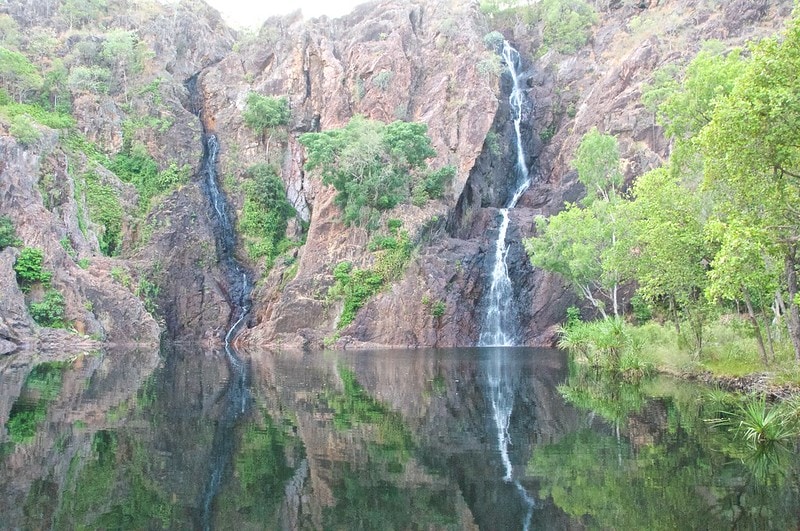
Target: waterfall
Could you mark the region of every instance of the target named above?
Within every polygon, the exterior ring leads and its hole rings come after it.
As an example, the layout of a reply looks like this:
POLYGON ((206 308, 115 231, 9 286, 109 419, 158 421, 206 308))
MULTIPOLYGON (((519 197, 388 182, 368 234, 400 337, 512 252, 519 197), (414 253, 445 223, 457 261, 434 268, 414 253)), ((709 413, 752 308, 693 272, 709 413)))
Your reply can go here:
MULTIPOLYGON (((509 223, 509 210, 515 207, 520 198, 532 183, 527 165, 521 130, 524 109, 529 103, 520 79, 521 63, 519 53, 505 40, 502 55, 513 83, 508 102, 514 126, 516 158, 514 169, 514 192, 499 213, 501 218, 497 238, 494 245, 494 256, 491 266, 490 285, 486 306, 486 314, 479 340, 478 346, 489 346, 506 347, 515 345, 519 336, 518 325, 519 315, 514 301, 513 286, 508 273, 506 239, 509 223)), ((512 483, 526 508, 526 513, 522 526, 525 531, 529 529, 534 507, 534 500, 518 479, 514 479, 514 471, 509 452, 512 443, 509 428, 514 406, 514 389, 511 376, 506 369, 505 352, 498 348, 492 355, 487 368, 487 378, 497 446, 502 462, 505 482, 512 483)))
POLYGON ((491 278, 484 323, 479 338, 478 346, 513 346, 517 340, 518 330, 518 313, 514 302, 513 285, 509 277, 506 260, 508 252, 506 239, 509 223, 509 210, 515 207, 520 198, 532 183, 526 161, 521 129, 524 108, 529 102, 520 79, 521 63, 519 53, 505 40, 502 55, 513 82, 511 93, 508 100, 515 131, 516 162, 514 168, 514 192, 503 208, 499 210, 501 220, 497 238, 494 247, 494 259, 492 265, 491 278))
MULTIPOLYGON (((224 408, 217 423, 210 455, 209 476, 203 491, 201 503, 201 527, 205 530, 212 529, 212 505, 223 480, 225 470, 231 460, 234 450, 233 432, 237 421, 246 412, 249 401, 248 380, 249 367, 239 356, 234 345, 235 338, 248 317, 252 305, 251 296, 253 284, 248 272, 235 258, 236 239, 235 230, 229 214, 226 198, 219 188, 216 168, 219 151, 219 142, 215 134, 203 134, 202 188, 210 204, 217 254, 226 281, 228 300, 231 310, 228 329, 224 337, 224 350, 229 370, 229 378, 224 397, 224 408)), ((197 76, 193 76, 186 84, 191 96, 192 112, 200 117, 202 112, 196 85, 197 76)))

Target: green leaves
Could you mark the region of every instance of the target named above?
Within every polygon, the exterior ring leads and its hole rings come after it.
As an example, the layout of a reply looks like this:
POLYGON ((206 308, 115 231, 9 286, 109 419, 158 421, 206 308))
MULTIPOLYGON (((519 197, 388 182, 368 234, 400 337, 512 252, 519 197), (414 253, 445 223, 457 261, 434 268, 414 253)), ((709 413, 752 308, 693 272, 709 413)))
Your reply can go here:
POLYGON ((594 126, 589 132, 584 135, 578 148, 572 165, 578 172, 579 180, 587 188, 587 195, 583 202, 590 203, 596 198, 601 198, 607 201, 616 194, 622 183, 622 175, 620 169, 620 159, 618 143, 614 136, 601 134, 594 126))
POLYGON ((16 273, 17 281, 21 288, 25 291, 29 290, 32 284, 39 282, 46 284, 50 282, 52 275, 51 271, 46 271, 43 267, 44 253, 41 249, 32 247, 24 247, 18 256, 13 269, 16 273))
POLYGON ((355 115, 344 128, 318 133, 307 133, 300 136, 299 141, 306 147, 307 157, 305 168, 308 172, 320 168, 324 184, 333 185, 338 192, 335 201, 342 208, 344 221, 348 224, 375 226, 380 211, 387 210, 407 200, 416 185, 415 196, 420 196, 423 202, 428 198, 442 196, 446 182, 456 171, 449 167, 427 173, 426 160, 436 155, 424 124, 397 121, 389 125, 355 115))
POLYGON ((245 194, 242 212, 239 221, 239 229, 243 235, 248 252, 253 259, 265 258, 266 269, 271 268, 274 259, 291 244, 285 238, 289 219, 296 213, 287 198, 283 183, 273 168, 265 164, 258 164, 249 168, 246 173, 250 179, 245 183, 244 190, 245 194))
POLYGON ((250 92, 247 97, 245 111, 244 109, 243 118, 247 126, 259 134, 263 133, 265 129, 272 128, 288 124, 290 116, 290 112, 288 101, 285 97, 273 97, 263 96, 254 92, 250 92))

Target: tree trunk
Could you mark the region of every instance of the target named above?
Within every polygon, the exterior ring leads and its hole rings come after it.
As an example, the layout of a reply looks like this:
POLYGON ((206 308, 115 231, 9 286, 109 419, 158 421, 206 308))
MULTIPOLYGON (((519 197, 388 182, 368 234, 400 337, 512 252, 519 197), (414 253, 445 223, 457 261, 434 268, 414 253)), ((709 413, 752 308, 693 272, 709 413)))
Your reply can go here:
POLYGON ((750 322, 751 322, 757 343, 758 351, 763 363, 767 366, 768 360, 764 343, 759 323, 754 311, 749 293, 746 287, 743 286, 742 291, 750 322))
POLYGON ((785 272, 788 290, 788 299, 789 310, 787 318, 787 328, 794 348, 796 361, 800 363, 800 312, 795 301, 795 297, 798 291, 796 263, 797 255, 797 250, 796 243, 791 243, 788 247, 785 259, 785 272))

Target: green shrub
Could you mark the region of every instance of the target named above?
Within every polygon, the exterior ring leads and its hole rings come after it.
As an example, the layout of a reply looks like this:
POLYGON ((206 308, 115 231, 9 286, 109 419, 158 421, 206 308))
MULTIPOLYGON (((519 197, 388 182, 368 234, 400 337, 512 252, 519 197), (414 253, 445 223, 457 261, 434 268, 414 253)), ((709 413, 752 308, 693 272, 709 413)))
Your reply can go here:
POLYGON ((406 231, 393 236, 381 236, 374 238, 369 247, 376 255, 374 265, 370 268, 360 269, 354 268, 350 262, 341 262, 333 269, 334 285, 329 289, 328 297, 344 299, 343 311, 337 324, 337 328, 343 328, 353 321, 358 310, 373 296, 382 290, 385 285, 399 277, 408 263, 413 246, 406 231))
POLYGON ((273 260, 292 245, 285 237, 289 219, 294 216, 295 210, 287 198, 283 183, 273 167, 263 164, 251 166, 247 171, 248 180, 244 186, 244 199, 242 211, 239 221, 239 229, 244 238, 248 254, 254 259, 265 258, 266 269, 272 268, 273 260))
POLYGON ((51 289, 46 292, 42 301, 31 303, 29 309, 31 316, 38 325, 55 328, 61 328, 65 327, 65 301, 63 295, 54 289, 51 289))
POLYGON ((142 145, 135 145, 128 151, 124 151, 116 155, 109 163, 109 169, 115 173, 123 181, 134 185, 139 196, 139 203, 140 211, 144 213, 150 208, 152 198, 169 191, 189 181, 190 166, 186 165, 179 167, 175 163, 171 163, 165 170, 160 171, 157 163, 142 145))
POLYGON ((16 273, 17 281, 21 288, 25 291, 29 290, 31 285, 39 282, 48 284, 53 274, 43 268, 44 253, 41 249, 32 247, 26 247, 22 249, 16 261, 14 267, 16 273))
POLYGON ((377 88, 385 92, 389 87, 393 78, 394 78, 394 73, 388 70, 382 70, 374 76, 373 76, 372 80, 372 84, 377 88))
POLYGON ((446 302, 440 300, 436 302, 431 306, 431 314, 434 318, 439 319, 445 315, 446 309, 446 302))
POLYGON ((102 227, 98 238, 100 249, 106 256, 117 256, 121 250, 122 240, 122 223, 123 211, 116 190, 112 187, 101 182, 100 178, 95 172, 89 172, 84 175, 84 180, 86 187, 85 192, 90 216, 93 221, 102 227))
POLYGON ((565 349, 586 359, 595 365, 604 367, 613 371, 620 371, 621 361, 624 354, 638 354, 641 350, 641 345, 630 332, 623 320, 619 318, 608 318, 590 322, 574 322, 567 327, 562 327, 560 331, 559 348, 565 349))
POLYGON ((406 201, 412 188, 427 175, 427 160, 435 155, 425 124, 396 121, 389 125, 355 115, 344 128, 318 133, 307 133, 300 136, 300 142, 306 147, 307 155, 306 171, 321 167, 323 184, 332 185, 337 189, 336 203, 342 208, 345 223, 375 227, 380 213, 406 201))
POLYGON ((544 45, 561 53, 568 54, 574 53, 588 41, 590 28, 596 21, 596 14, 592 6, 582 0, 542 0, 538 7, 543 26, 543 39, 544 45))
POLYGON ((499 52, 502 50, 505 39, 501 33, 497 31, 493 31, 483 36, 483 41, 487 48, 495 52, 499 52))
POLYGON ((17 246, 21 244, 20 240, 17 238, 14 225, 11 219, 6 216, 0 216, 0 250, 4 249, 7 247, 17 246))
POLYGON ((41 134, 39 130, 35 126, 35 122, 27 115, 23 114, 14 116, 11 120, 11 124, 9 130, 10 134, 20 143, 27 146, 33 144, 40 138, 41 134))

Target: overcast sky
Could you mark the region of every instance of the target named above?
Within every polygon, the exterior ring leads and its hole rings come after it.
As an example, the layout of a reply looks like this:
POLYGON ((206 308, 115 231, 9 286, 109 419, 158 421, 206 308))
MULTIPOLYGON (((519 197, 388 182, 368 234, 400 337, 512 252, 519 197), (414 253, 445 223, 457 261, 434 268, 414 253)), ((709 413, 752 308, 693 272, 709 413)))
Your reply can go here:
POLYGON ((306 18, 327 15, 331 17, 337 17, 348 13, 357 5, 368 0, 293 0, 284 1, 278 0, 205 0, 221 12, 228 22, 232 26, 258 27, 270 16, 290 13, 300 8, 306 18))

